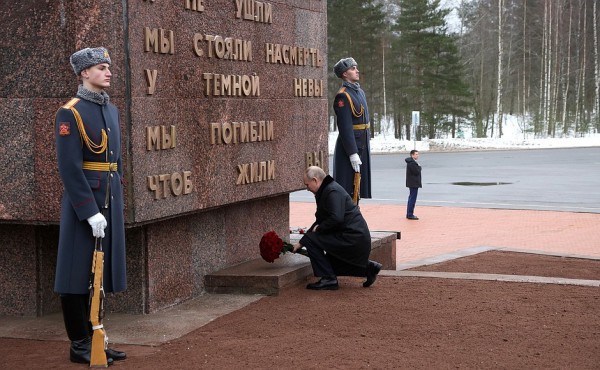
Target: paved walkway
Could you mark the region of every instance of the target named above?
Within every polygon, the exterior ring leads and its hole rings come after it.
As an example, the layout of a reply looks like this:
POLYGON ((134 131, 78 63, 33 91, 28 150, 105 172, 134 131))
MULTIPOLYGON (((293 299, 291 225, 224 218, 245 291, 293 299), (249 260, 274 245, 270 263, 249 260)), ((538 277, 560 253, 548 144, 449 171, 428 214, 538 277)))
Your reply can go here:
MULTIPOLYGON (((397 261, 400 268, 454 258, 486 250, 502 248, 539 253, 599 259, 600 253, 600 214, 543 211, 431 207, 417 206, 416 213, 421 220, 412 221, 405 219, 405 205, 368 204, 363 202, 360 208, 372 231, 401 231, 401 240, 397 242, 397 261)), ((104 323, 111 328, 111 343, 154 345, 160 344, 181 336, 225 314, 230 313, 261 298, 257 296, 214 295, 209 294, 165 311, 150 315, 108 314, 104 323)), ((34 338, 44 340, 66 340, 61 313, 40 318, 22 317, 0 317, 0 337, 19 338, 34 338)), ((291 202, 290 207, 290 227, 308 227, 313 223, 315 207, 314 203, 302 202, 291 202)), ((396 275, 405 272, 383 271, 382 274, 396 275)))
MULTIPOLYGON (((402 238, 397 245, 397 264, 430 258, 476 247, 486 247, 520 249, 544 253, 588 257, 600 257, 600 214, 544 211, 439 207, 416 206, 415 213, 420 219, 415 221, 405 219, 406 206, 402 205, 369 204, 364 202, 359 206, 371 230, 393 230, 401 231, 402 238)), ((315 203, 293 202, 290 206, 290 226, 295 227, 310 226, 314 219, 315 203)))

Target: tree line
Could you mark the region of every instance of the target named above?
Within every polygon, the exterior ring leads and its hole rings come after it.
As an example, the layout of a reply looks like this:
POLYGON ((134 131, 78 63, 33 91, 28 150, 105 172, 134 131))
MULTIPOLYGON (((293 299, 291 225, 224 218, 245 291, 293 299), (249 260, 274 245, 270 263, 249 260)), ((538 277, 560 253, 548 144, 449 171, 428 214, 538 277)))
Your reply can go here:
MULTIPOLYGON (((357 60, 361 74, 361 86, 367 94, 373 135, 393 127, 395 138, 408 140, 425 138, 460 137, 462 130, 469 129, 475 137, 502 137, 505 115, 517 116, 525 137, 576 137, 600 131, 600 8, 597 0, 459 0, 456 9, 457 21, 450 25, 446 21, 450 9, 441 7, 440 0, 328 0, 328 64, 330 68, 341 58, 351 56, 357 60), (412 111, 421 111, 421 124, 416 133, 411 132, 412 111)), ((331 72, 328 78, 328 99, 332 102, 341 81, 331 72)), ((334 115, 330 105, 330 117, 334 115)))

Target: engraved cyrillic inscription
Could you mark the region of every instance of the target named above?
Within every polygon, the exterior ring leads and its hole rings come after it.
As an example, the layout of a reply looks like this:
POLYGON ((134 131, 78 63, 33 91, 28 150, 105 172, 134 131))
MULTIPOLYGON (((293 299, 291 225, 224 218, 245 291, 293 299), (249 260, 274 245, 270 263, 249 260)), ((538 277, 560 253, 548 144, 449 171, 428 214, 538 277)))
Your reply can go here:
POLYGON ((259 121, 230 122, 218 123, 211 123, 210 130, 210 140, 212 145, 221 144, 230 144, 247 143, 265 141, 272 141, 274 136, 273 121, 264 121, 259 121))
POLYGON ((253 21, 261 23, 265 23, 272 24, 272 4, 264 2, 252 0, 236 0, 236 18, 240 18, 246 20, 253 21))
POLYGON ((300 66, 304 66, 321 67, 322 63, 322 58, 319 49, 314 48, 310 48, 280 44, 265 43, 265 59, 266 63, 300 66))
POLYGON ((315 79, 304 79, 294 78, 294 96, 299 97, 323 97, 323 81, 315 79))
POLYGON ((241 164, 237 165, 238 177, 235 185, 242 185, 249 184, 257 182, 270 181, 275 179, 275 160, 269 160, 267 161, 255 162, 251 163, 241 164))
POLYGON ((316 166, 323 167, 326 162, 325 153, 324 151, 320 151, 316 152, 306 152, 305 154, 305 158, 306 168, 310 167, 311 166, 316 166))
POLYGON ((176 147, 176 129, 174 125, 168 126, 161 125, 161 126, 146 127, 147 135, 147 150, 160 150, 171 149, 176 147))
POLYGON ((160 28, 156 29, 157 28, 150 29, 149 27, 145 27, 144 32, 144 51, 165 54, 175 54, 174 32, 170 30, 165 30, 160 28))
POLYGON ((259 76, 253 75, 226 75, 210 73, 203 73, 203 78, 205 82, 205 96, 260 96, 260 81, 259 76))
POLYGON ((204 10, 204 0, 185 0, 185 9, 194 11, 203 12, 204 10))
POLYGON ((191 171, 185 171, 181 172, 177 172, 170 174, 164 174, 147 176, 148 190, 155 192, 155 199, 166 198, 168 194, 172 194, 174 196, 186 195, 191 193, 193 189, 193 185, 191 177, 191 171))
POLYGON ((210 58, 214 58, 230 60, 247 61, 252 61, 252 42, 247 40, 235 39, 230 37, 224 38, 222 36, 208 35, 204 35, 196 33, 193 38, 193 45, 195 54, 200 57, 201 56, 206 55, 210 58), (206 47, 207 51, 206 53, 202 47, 202 41, 206 42, 206 47))

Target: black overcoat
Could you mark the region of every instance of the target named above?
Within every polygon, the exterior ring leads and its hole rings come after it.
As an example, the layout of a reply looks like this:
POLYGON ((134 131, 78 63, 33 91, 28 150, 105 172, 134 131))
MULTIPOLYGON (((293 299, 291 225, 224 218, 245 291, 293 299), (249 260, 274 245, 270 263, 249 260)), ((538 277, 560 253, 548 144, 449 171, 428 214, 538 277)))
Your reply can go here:
MULTIPOLYGON (((302 238, 299 244, 310 244, 318 247, 349 265, 347 271, 355 271, 356 267, 363 268, 367 266, 371 245, 370 231, 365 220, 347 192, 328 175, 315 195, 317 207, 315 215, 316 221, 302 238), (315 225, 318 225, 317 231, 312 231, 315 225)), ((344 271, 337 270, 341 266, 336 266, 337 275, 345 275, 344 271)))
POLYGON ((409 157, 404 160, 407 164, 406 169, 406 187, 411 188, 422 188, 421 173, 421 166, 411 157, 409 157))
POLYGON ((338 137, 335 145, 333 165, 333 177, 349 194, 353 194, 354 176, 355 172, 349 160, 351 154, 358 153, 362 163, 361 170, 360 198, 371 198, 371 178, 370 155, 370 128, 357 130, 353 128, 369 123, 369 113, 365 94, 362 89, 345 81, 334 99, 333 107, 337 117, 338 137))
POLYGON ((58 167, 64 188, 61 206, 59 241, 54 291, 65 294, 87 294, 95 239, 87 219, 101 211, 106 199, 107 181, 110 181, 109 209, 104 213, 108 223, 103 241, 104 261, 104 290, 108 292, 117 292, 126 290, 125 236, 124 225, 122 177, 121 144, 118 110, 111 104, 102 105, 85 100, 79 100, 74 106, 79 113, 84 124, 86 134, 93 143, 101 144, 101 129, 105 130, 108 138, 108 146, 105 152, 98 154, 93 153, 82 141, 81 134, 72 111, 61 106, 56 115, 55 131, 58 167), (118 171, 109 173, 102 171, 86 170, 82 168, 83 161, 117 163, 118 171))

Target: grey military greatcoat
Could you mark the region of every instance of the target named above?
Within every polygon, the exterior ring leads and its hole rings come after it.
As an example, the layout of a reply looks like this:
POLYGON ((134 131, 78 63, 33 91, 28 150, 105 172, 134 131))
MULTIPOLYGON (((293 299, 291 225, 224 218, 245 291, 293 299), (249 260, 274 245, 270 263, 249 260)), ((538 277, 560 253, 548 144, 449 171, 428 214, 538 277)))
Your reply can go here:
POLYGON ((101 104, 82 99, 74 99, 58 110, 55 122, 55 131, 58 167, 64 187, 61 206, 60 231, 55 283, 55 291, 64 294, 87 294, 95 239, 87 219, 101 211, 108 199, 108 208, 103 212, 108 223, 102 244, 104 253, 104 289, 108 292, 117 292, 126 290, 125 236, 124 226, 122 178, 123 169, 121 160, 119 115, 115 106, 109 103, 101 104), (114 163, 113 171, 104 171, 84 169, 83 163, 114 163), (80 130, 71 106, 79 113, 84 129, 80 130), (103 145, 103 130, 106 138, 103 145), (107 183, 110 191, 107 198, 107 183))

